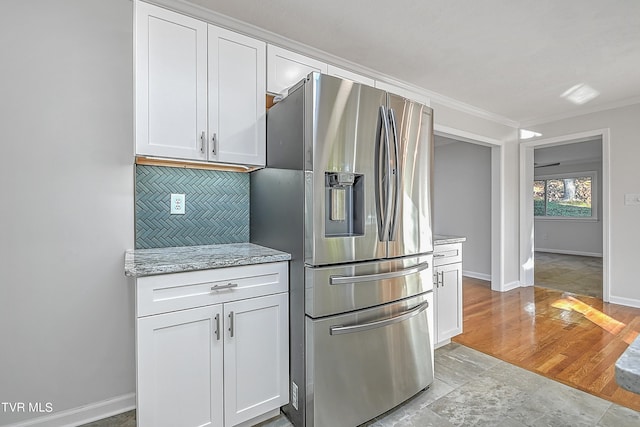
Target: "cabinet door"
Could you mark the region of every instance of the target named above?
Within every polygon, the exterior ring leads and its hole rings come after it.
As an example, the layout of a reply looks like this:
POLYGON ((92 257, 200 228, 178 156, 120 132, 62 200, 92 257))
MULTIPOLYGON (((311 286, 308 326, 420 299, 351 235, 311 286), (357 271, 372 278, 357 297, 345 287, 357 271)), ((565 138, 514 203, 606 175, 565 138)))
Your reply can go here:
POLYGON ((355 73, 351 71, 340 68, 332 65, 328 65, 327 74, 333 76, 353 81, 357 83, 365 84, 374 87, 375 83, 374 79, 355 73))
POLYGON ((267 46, 267 91, 273 93, 280 93, 294 85, 310 73, 314 71, 327 74, 327 64, 312 58, 271 45, 267 46))
POLYGON ((222 305, 211 306, 146 317, 137 319, 137 409, 138 427, 169 427, 182 426, 186 427, 207 426, 217 427, 223 425, 223 344, 221 327, 222 319, 222 305))
POLYGON ((261 41, 217 27, 209 25, 208 43, 209 51, 209 128, 208 159, 212 161, 260 165, 265 165, 266 135, 266 44, 261 41))
POLYGON ((434 268, 436 279, 436 314, 437 342, 439 343, 461 333, 462 331, 462 263, 455 263, 434 268))
POLYGON ((282 293, 224 304, 225 334, 224 368, 225 380, 225 425, 230 426, 249 420, 288 403, 288 293, 282 293))
POLYGON ((142 2, 136 2, 136 26, 135 30, 136 48, 136 68, 135 72, 136 88, 136 154, 189 159, 206 159, 206 153, 203 147, 203 141, 206 137, 207 110, 207 23, 142 2))

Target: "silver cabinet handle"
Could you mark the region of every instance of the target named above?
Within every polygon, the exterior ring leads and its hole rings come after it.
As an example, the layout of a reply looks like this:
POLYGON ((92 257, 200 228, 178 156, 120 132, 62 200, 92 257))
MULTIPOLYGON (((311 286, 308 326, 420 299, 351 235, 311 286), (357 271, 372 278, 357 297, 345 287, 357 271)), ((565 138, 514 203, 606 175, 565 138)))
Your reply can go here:
POLYGON ((212 154, 215 155, 216 155, 217 134, 215 133, 213 133, 212 140, 212 154))
POLYGON ((215 316, 216 327, 215 325, 215 332, 216 340, 220 340, 220 316, 221 315, 217 314, 215 316))
POLYGON ((201 136, 201 146, 200 150, 202 154, 203 153, 205 152, 205 147, 204 149, 206 139, 205 132, 206 131, 202 131, 201 136))
POLYGON ((235 312, 231 311, 228 316, 229 318, 229 327, 230 337, 233 338, 234 336, 234 313, 235 312))
POLYGON ((226 285, 216 285, 212 287, 211 286, 211 291, 216 291, 234 288, 239 286, 238 285, 237 283, 229 283, 226 285))
POLYGON ((440 283, 441 287, 444 287, 444 273, 443 271, 439 273, 440 275, 440 283))
POLYGON ((434 254, 433 257, 436 258, 441 258, 446 256, 446 254, 434 254))
POLYGON ((336 335, 360 332, 383 327, 401 322, 416 316, 429 307, 428 301, 426 301, 416 307, 397 316, 387 319, 349 326, 342 326, 342 325, 330 327, 330 335, 336 335))
POLYGON ((330 276, 330 285, 337 285, 373 281, 401 277, 419 272, 429 268, 429 262, 424 262, 413 267, 401 270, 382 273, 352 276, 330 276))

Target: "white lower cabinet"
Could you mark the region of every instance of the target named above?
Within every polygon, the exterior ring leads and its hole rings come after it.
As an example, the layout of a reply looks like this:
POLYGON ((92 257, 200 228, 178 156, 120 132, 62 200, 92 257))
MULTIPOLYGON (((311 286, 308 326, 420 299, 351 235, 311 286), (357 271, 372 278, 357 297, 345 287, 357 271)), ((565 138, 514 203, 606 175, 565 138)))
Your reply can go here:
POLYGON ((462 281, 462 243, 456 243, 440 246, 436 245, 434 251, 434 289, 435 311, 435 337, 436 347, 448 343, 451 338, 461 333, 463 328, 462 281))
MULTIPOLYGON (((288 292, 281 292, 241 299, 251 289, 260 289, 264 293, 280 290, 288 284, 287 263, 275 263, 270 265, 239 267, 143 278, 140 288, 149 287, 151 282, 157 282, 153 293, 174 298, 192 298, 196 292, 189 282, 204 280, 207 273, 211 273, 207 286, 221 290, 210 290, 214 304, 137 317, 137 427, 194 427, 198 426, 231 427, 256 419, 288 403, 288 292), (226 288, 220 285, 220 274, 226 270, 231 272, 226 288), (174 286, 182 275, 186 276, 182 286, 174 286), (261 288, 260 279, 268 283, 261 288), (217 303, 226 297, 230 301, 217 303)), ((138 308, 145 305, 143 299, 150 293, 138 292, 138 308)), ((158 306, 160 310, 167 311, 167 306, 158 306)))
POLYGON ((137 418, 138 426, 186 426, 223 426, 223 342, 216 339, 216 317, 222 319, 222 305, 216 305, 151 316, 138 320, 137 345, 137 391, 138 397, 137 418))
POLYGON ((228 324, 225 328, 224 353, 225 426, 234 426, 263 414, 288 402, 288 318, 288 294, 282 293, 274 295, 238 301, 224 305, 225 320, 228 324))
POLYGON ((462 267, 461 263, 457 263, 436 267, 434 269, 436 280, 435 298, 436 302, 436 314, 437 318, 436 325, 437 330, 436 335, 436 342, 440 343, 453 337, 462 332, 462 312, 461 308, 462 294, 462 267))

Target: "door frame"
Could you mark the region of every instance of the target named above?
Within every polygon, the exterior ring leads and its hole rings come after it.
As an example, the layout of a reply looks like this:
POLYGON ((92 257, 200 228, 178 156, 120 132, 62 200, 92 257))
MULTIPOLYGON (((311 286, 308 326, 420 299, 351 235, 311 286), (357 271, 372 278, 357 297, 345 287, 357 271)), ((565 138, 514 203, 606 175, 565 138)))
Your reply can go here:
POLYGON ((504 261, 505 235, 504 172, 505 168, 504 141, 445 126, 434 124, 434 131, 436 135, 464 142, 490 147, 491 151, 491 290, 503 292, 510 289, 505 282, 505 268, 504 261))
POLYGON ((610 194, 610 128, 598 129, 532 141, 520 142, 519 146, 520 150, 520 280, 521 286, 534 286, 534 234, 533 193, 531 189, 534 178, 534 148, 557 146, 600 137, 602 141, 602 194, 599 201, 602 205, 603 237, 602 251, 603 261, 603 301, 610 302, 610 211, 611 207, 610 194))

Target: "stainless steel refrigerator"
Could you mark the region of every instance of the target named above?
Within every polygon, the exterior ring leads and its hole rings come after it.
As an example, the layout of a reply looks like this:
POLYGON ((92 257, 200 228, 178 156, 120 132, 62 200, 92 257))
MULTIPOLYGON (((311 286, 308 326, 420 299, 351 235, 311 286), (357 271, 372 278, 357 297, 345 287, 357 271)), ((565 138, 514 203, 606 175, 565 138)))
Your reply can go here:
POLYGON ((433 380, 433 356, 427 311, 433 288, 432 269, 432 208, 433 114, 429 107, 372 87, 312 72, 290 91, 288 96, 270 109, 267 116, 267 168, 251 173, 251 241, 291 253, 290 278, 290 403, 283 409, 297 427, 354 427, 387 411, 430 385, 433 380))

